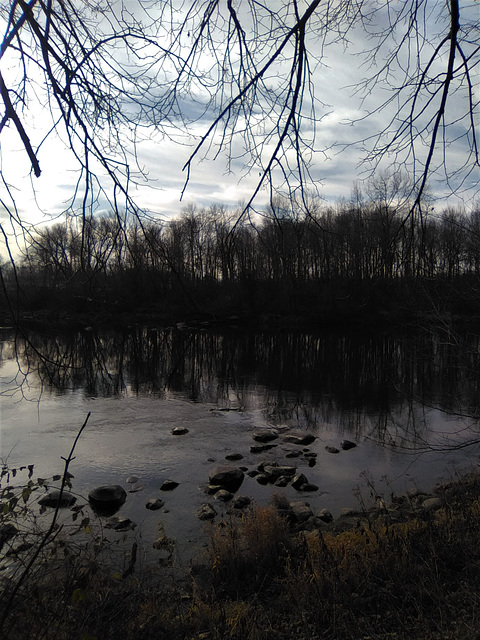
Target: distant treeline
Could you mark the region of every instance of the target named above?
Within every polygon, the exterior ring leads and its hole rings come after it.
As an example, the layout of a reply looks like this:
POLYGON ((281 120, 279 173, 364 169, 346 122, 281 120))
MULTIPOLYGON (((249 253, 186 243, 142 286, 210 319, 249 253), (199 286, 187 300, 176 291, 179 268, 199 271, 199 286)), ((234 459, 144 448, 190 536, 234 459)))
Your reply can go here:
POLYGON ((240 317, 301 318, 311 321, 350 321, 356 318, 403 319, 429 314, 472 316, 480 311, 480 206, 468 212, 456 207, 437 212, 432 206, 410 211, 408 204, 400 204, 380 189, 370 197, 358 196, 335 206, 325 206, 319 199, 305 208, 280 200, 254 219, 239 218, 239 213, 223 207, 197 208, 189 205, 178 219, 164 221, 94 217, 84 220, 73 218, 36 230, 26 257, 17 268, 21 307, 31 310, 57 308, 61 311, 115 314, 141 312, 172 318, 206 320, 236 315, 240 317))

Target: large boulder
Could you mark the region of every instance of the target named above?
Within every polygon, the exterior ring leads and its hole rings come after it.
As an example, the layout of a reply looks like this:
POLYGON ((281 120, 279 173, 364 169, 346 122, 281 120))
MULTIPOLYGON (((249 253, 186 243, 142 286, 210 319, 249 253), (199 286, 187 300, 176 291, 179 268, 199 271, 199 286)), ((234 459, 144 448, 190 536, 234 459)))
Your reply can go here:
POLYGON ((113 515, 125 502, 127 495, 126 491, 119 485, 104 485, 94 489, 89 493, 88 498, 90 504, 94 510, 101 515, 113 515))
POLYGON ((67 491, 60 492, 60 490, 52 490, 42 497, 38 502, 41 506, 56 508, 58 507, 63 508, 71 506, 76 502, 76 497, 67 491))
POLYGON ((232 493, 236 492, 240 487, 244 479, 244 474, 242 470, 234 467, 226 466, 221 466, 212 470, 209 475, 209 484, 213 486, 217 486, 222 489, 224 489, 232 493))

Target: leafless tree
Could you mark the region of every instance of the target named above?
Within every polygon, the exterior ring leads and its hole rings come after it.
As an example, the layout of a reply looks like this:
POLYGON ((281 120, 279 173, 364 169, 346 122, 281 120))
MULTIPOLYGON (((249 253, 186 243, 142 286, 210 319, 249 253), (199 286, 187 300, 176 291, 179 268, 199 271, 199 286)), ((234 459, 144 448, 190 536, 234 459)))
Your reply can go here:
MULTIPOLYGON (((321 100, 322 65, 327 61, 334 66, 344 47, 360 40, 369 44, 359 47, 366 61, 355 91, 364 98, 365 116, 384 123, 362 141, 366 161, 374 167, 388 160, 412 173, 414 186, 412 211, 419 205, 429 177, 441 168, 453 189, 478 187, 479 159, 475 116, 479 109, 474 77, 478 70, 480 39, 475 0, 460 4, 458 0, 413 0, 397 3, 390 0, 277 0, 271 3, 211 0, 154 2, 142 0, 131 4, 121 0, 8 0, 0 9, 5 34, 0 49, 0 92, 3 103, 0 125, 0 137, 13 130, 26 154, 35 181, 41 179, 42 165, 52 160, 41 154, 49 137, 59 136, 76 160, 78 181, 64 210, 87 220, 96 208, 112 208, 121 224, 133 214, 142 226, 147 212, 140 210, 131 185, 149 178, 137 155, 143 139, 194 136, 195 142, 185 166, 185 191, 198 159, 225 156, 228 170, 258 176, 243 211, 248 211, 264 188, 273 196, 279 189, 291 195, 308 185, 315 152, 322 148, 322 117, 329 109, 321 100), (42 139, 32 141, 32 122, 40 116, 48 121, 42 139), (384 101, 371 104, 370 99, 386 89, 384 101)), ((4 176, 1 203, 16 231, 30 232, 22 211, 16 207, 15 188, 4 176)), ((8 244, 7 227, 1 229, 8 244)))

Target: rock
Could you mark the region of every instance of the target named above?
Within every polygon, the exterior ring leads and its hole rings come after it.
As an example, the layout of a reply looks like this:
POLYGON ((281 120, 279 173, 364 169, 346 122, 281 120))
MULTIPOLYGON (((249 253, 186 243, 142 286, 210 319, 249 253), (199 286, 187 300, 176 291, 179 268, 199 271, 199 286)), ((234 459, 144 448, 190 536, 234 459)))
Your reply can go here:
POLYGON ((343 450, 349 450, 356 447, 358 445, 357 444, 349 440, 345 439, 344 441, 343 439, 340 445, 343 450))
POLYGON ((345 508, 340 509, 339 516, 344 518, 349 517, 356 516, 360 515, 358 511, 353 508, 347 507, 345 508))
POLYGON ((306 446, 314 442, 316 438, 311 434, 286 434, 283 438, 284 442, 293 444, 302 445, 306 446))
POLYGON ((220 489, 214 494, 214 498, 221 501, 226 502, 232 499, 234 495, 230 492, 224 489, 220 489))
POLYGON ((315 466, 317 462, 316 458, 309 458, 308 461, 308 465, 309 467, 313 467, 315 466))
POLYGON ((127 495, 126 491, 119 485, 104 485, 94 489, 89 493, 88 498, 90 504, 95 511, 101 515, 111 515, 123 505, 126 499, 127 495))
POLYGON ((129 484, 135 484, 139 481, 139 477, 133 475, 131 476, 130 476, 126 479, 126 483, 129 484))
POLYGON ((303 455, 305 459, 316 459, 318 455, 316 452, 309 451, 305 451, 303 455))
POLYGON ((120 531, 123 532, 135 529, 136 525, 131 519, 117 516, 112 516, 107 520, 105 524, 105 528, 112 529, 116 531, 120 531))
POLYGON ((310 507, 307 503, 299 501, 294 501, 289 504, 290 509, 290 513, 293 518, 295 522, 304 522, 313 515, 313 513, 310 507))
POLYGON ((158 498, 152 498, 147 501, 146 505, 145 505, 147 509, 152 510, 156 510, 160 509, 165 505, 164 501, 158 498))
POLYGON ((238 496, 234 497, 232 502, 232 506, 237 509, 242 509, 247 506, 251 504, 251 498, 247 496, 238 496))
POLYGON ((326 447, 325 445, 325 450, 330 453, 334 454, 338 454, 340 451, 338 448, 328 445, 326 447))
POLYGON ((301 486, 305 484, 308 484, 308 480, 304 474, 298 474, 296 475, 295 475, 291 483, 292 487, 298 490, 300 490, 301 486))
POLYGON ((313 492, 318 490, 319 488, 318 486, 312 483, 307 482, 307 483, 302 484, 299 489, 300 491, 307 492, 313 492))
POLYGON ((287 458, 296 458, 302 455, 300 450, 295 450, 293 451, 288 451, 285 456, 287 458))
POLYGON ((128 493, 135 493, 144 490, 145 486, 143 485, 133 485, 128 491, 128 493))
POLYGON ((247 474, 248 476, 253 478, 254 477, 258 476, 260 473, 260 471, 256 469, 253 469, 247 472, 247 474))
POLYGON ((430 497, 426 499, 421 503, 421 508, 428 511, 432 511, 441 508, 442 504, 441 498, 437 497, 430 497))
POLYGON ((185 427, 175 427, 171 430, 171 434, 174 435, 183 435, 188 433, 190 431, 185 427))
POLYGON ((252 445, 250 448, 250 452, 253 453, 261 453, 265 451, 273 448, 277 446, 277 444, 262 444, 258 445, 252 445))
POLYGON ((333 516, 329 510, 325 508, 324 508, 317 513, 317 518, 318 518, 324 522, 328 523, 333 521, 334 520, 333 516))
POLYGON ((161 486, 160 489, 162 491, 171 491, 175 489, 175 488, 179 486, 179 482, 177 482, 173 480, 165 480, 161 486))
POLYGON ((212 470, 209 475, 209 482, 213 485, 218 485, 223 489, 235 493, 239 488, 243 482, 244 478, 244 472, 237 468, 226 466, 221 466, 212 470))
POLYGON ((230 453, 225 456, 225 459, 231 461, 237 461, 243 459, 244 456, 242 454, 238 453, 230 453))
POLYGON ((270 476, 272 482, 274 482, 278 477, 283 476, 294 476, 296 472, 296 467, 290 466, 282 466, 267 464, 263 465, 263 472, 270 476))
POLYGON ((196 513, 197 517, 202 520, 209 520, 215 518, 217 512, 213 506, 207 503, 203 503, 196 513))
POLYGON ((261 473, 256 476, 256 480, 259 484, 263 485, 267 485, 270 481, 271 477, 267 474, 263 473, 261 473))
POLYGON ((255 432, 252 437, 256 441, 261 443, 265 443, 269 442, 278 438, 278 433, 273 430, 269 430, 265 429, 265 430, 255 432))
POLYGON ((76 502, 77 498, 67 491, 63 491, 62 493, 58 490, 53 490, 41 497, 38 503, 42 506, 56 508, 57 506, 61 508, 65 508, 71 506, 76 502))
POLYGON ((286 487, 290 482, 291 478, 290 478, 286 476, 280 476, 275 480, 274 485, 277 487, 286 487))

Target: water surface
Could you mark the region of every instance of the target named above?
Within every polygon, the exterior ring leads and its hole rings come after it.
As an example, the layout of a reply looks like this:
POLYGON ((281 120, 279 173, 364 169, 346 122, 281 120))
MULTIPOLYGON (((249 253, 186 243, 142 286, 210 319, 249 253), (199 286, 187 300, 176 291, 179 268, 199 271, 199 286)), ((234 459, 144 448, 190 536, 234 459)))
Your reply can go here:
MULTIPOLYGON (((130 494, 121 512, 137 523, 136 535, 148 549, 157 535, 160 522, 169 536, 176 539, 179 556, 186 558, 203 539, 204 526, 194 514, 203 502, 211 502, 224 518, 226 507, 198 488, 207 482, 209 471, 233 451, 244 456, 238 464, 252 470, 263 458, 296 465, 320 491, 302 495, 290 487, 280 490, 292 499, 304 499, 316 508, 329 508, 335 516, 343 506, 358 507, 357 488, 369 498, 368 480, 381 494, 399 493, 415 487, 426 490, 477 463, 478 446, 469 444, 479 436, 475 416, 479 389, 478 342, 474 335, 460 340, 444 334, 380 335, 246 332, 238 330, 215 332, 135 327, 123 332, 86 330, 60 335, 34 333, 29 345, 5 331, 1 348, 1 457, 11 466, 35 464, 35 476, 46 477, 62 472, 63 460, 88 412, 92 415, 78 444, 70 470, 74 475, 74 490, 84 496, 97 484, 120 484, 128 490, 127 477, 136 474, 144 490, 130 494), (296 447, 280 443, 266 454, 250 453, 254 431, 263 428, 311 432, 317 437, 309 449, 317 454, 317 465, 309 467, 306 457, 287 460, 284 455, 296 447), (357 448, 332 455, 324 447, 338 447, 344 437, 357 443, 357 448), (149 513, 144 506, 149 497, 161 497, 166 503, 163 510, 149 513), (164 479, 175 479, 180 485, 170 493, 158 491, 164 479), (174 437, 170 431, 177 426, 188 427, 188 434, 174 437)), ((239 492, 262 504, 268 504, 272 490, 247 476, 239 492)))

